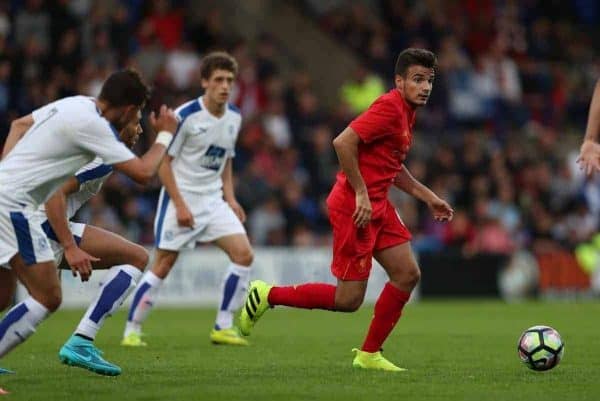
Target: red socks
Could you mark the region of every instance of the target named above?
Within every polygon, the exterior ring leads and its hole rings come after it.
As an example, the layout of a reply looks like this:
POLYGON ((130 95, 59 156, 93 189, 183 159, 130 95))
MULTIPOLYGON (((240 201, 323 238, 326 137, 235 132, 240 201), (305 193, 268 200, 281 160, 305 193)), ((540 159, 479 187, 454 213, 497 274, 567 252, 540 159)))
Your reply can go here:
MULTIPOLYGON (((410 293, 398 289, 387 282, 375 305, 374 314, 362 350, 368 352, 376 352, 380 350, 383 343, 389 335, 400 317, 403 307, 410 297, 410 293)), ((272 287, 268 297, 269 304, 273 306, 280 305, 306 309, 317 309, 334 310, 336 286, 322 283, 310 283, 293 286, 272 287)))
POLYGON ((382 291, 375 305, 373 318, 370 325, 366 338, 362 347, 362 351, 373 353, 379 351, 383 343, 387 338, 400 317, 403 307, 410 297, 410 293, 405 291, 399 290, 388 282, 382 291))
POLYGON ((309 283, 293 286, 272 287, 269 294, 268 299, 269 304, 273 306, 278 305, 282 305, 306 309, 318 309, 333 310, 335 307, 335 298, 336 286, 322 283, 309 283))

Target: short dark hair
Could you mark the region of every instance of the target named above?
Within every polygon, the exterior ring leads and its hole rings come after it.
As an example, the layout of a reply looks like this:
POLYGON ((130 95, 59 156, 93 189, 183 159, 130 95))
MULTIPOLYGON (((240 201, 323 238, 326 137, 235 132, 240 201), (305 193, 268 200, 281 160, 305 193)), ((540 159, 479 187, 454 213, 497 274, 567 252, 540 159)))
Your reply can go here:
POLYGON ((236 75, 238 71, 238 66, 237 62, 229 53, 222 51, 216 51, 208 54, 203 58, 200 73, 202 79, 210 79, 213 72, 218 69, 229 71, 236 75))
POLYGON ((142 107, 150 97, 150 89, 143 81, 139 73, 132 69, 125 69, 112 73, 104 83, 98 99, 106 102, 113 107, 118 107, 130 105, 134 105, 138 107, 142 107))
POLYGON ((400 53, 397 59, 395 67, 395 74, 398 75, 404 76, 410 66, 417 65, 432 69, 436 69, 437 65, 437 58, 435 54, 429 50, 417 48, 407 48, 400 53))

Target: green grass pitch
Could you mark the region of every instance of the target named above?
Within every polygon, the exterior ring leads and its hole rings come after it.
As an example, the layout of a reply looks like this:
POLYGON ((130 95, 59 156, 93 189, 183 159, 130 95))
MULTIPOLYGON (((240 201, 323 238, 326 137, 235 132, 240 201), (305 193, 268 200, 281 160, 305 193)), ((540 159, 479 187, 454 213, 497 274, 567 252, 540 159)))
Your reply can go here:
POLYGON ((60 311, 44 323, 30 340, 0 362, 0 366, 16 370, 18 374, 0 377, 0 386, 11 393, 0 397, 9 400, 223 400, 284 401, 303 400, 511 400, 597 400, 600 396, 600 303, 532 303, 508 305, 496 301, 427 301, 407 306, 403 317, 385 345, 385 355, 400 366, 408 368, 409 372, 399 373, 356 371, 351 368, 351 348, 360 345, 372 314, 372 306, 366 304, 358 313, 348 314, 278 308, 267 312, 251 336, 252 345, 246 349, 211 345, 207 338, 214 316, 213 310, 158 309, 150 317, 146 326, 148 348, 132 349, 119 346, 125 313, 121 312, 109 320, 97 340, 107 359, 120 365, 125 373, 115 378, 103 377, 80 369, 60 365, 57 352, 81 316, 81 311, 60 311), (548 372, 534 372, 521 365, 516 352, 516 343, 521 331, 536 324, 555 326, 566 343, 565 357, 558 367, 548 372))

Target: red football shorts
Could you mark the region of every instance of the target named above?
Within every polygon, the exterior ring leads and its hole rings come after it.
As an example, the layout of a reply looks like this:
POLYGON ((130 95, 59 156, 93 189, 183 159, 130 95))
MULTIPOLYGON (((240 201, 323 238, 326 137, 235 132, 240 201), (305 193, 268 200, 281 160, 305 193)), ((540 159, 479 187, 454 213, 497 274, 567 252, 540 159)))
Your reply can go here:
POLYGON ((367 227, 359 228, 354 224, 351 214, 335 209, 329 209, 329 217, 333 230, 333 258, 331 268, 332 274, 340 280, 355 281, 363 281, 368 279, 372 265, 373 252, 409 242, 412 237, 409 231, 404 225, 393 205, 386 200, 385 210, 381 217, 371 221, 367 227))

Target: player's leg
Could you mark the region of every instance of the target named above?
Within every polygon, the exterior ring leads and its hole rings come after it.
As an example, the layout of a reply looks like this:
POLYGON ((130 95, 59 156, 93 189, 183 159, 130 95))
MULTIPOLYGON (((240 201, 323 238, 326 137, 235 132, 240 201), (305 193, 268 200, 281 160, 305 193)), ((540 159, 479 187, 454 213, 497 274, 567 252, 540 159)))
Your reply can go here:
POLYGON ((354 312, 361 306, 366 292, 367 280, 344 280, 338 279, 337 286, 325 283, 306 283, 289 286, 272 286, 260 280, 251 281, 245 305, 242 309, 240 317, 240 330, 244 335, 248 335, 256 322, 270 307, 279 306, 285 306, 303 309, 317 309, 344 312, 354 312))
POLYGON ((0 358, 5 355, 35 332, 35 328, 52 312, 59 308, 62 298, 61 289, 49 242, 41 227, 41 222, 33 215, 23 210, 11 212, 0 213, 0 263, 8 263, 13 273, 29 291, 29 296, 9 310, 0 321, 0 358))
POLYGON ((404 306, 409 299, 412 291, 420 279, 420 271, 411 249, 410 243, 408 242, 375 252, 374 256, 386 271, 390 280, 384 287, 375 305, 374 314, 369 331, 362 347, 362 351, 375 352, 379 350, 400 317, 404 306))
POLYGON ((380 263, 387 273, 390 280, 385 286, 375 304, 373 317, 364 342, 360 350, 356 350, 357 355, 353 364, 357 367, 398 371, 397 367, 382 357, 380 352, 382 345, 393 329, 400 317, 404 306, 410 297, 410 293, 418 283, 420 276, 420 271, 410 247, 410 234, 401 222, 391 204, 384 224, 378 236, 374 257, 380 263))
POLYGON ((230 259, 230 263, 223 278, 221 289, 221 294, 214 329, 211 331, 210 338, 212 342, 218 344, 247 345, 249 342, 240 336, 233 322, 234 314, 242 306, 247 293, 251 266, 253 261, 253 252, 246 233, 239 233, 221 237, 214 241, 214 244, 224 251, 230 259))
POLYGON ((125 328, 122 345, 135 346, 141 346, 146 345, 141 339, 142 332, 141 327, 154 305, 156 297, 163 281, 167 276, 177 260, 179 250, 193 239, 197 234, 196 230, 185 227, 180 227, 177 220, 176 210, 165 189, 163 187, 159 199, 157 213, 154 226, 155 230, 155 252, 152 267, 145 272, 135 289, 125 328))
MULTIPOLYGON (((10 268, 10 265, 8 264, 0 266, 0 310, 4 310, 11 306, 13 302, 16 291, 16 277, 14 273, 10 268)), ((0 374, 4 374, 15 373, 7 369, 0 368, 0 374)))
POLYGON ((198 242, 212 242, 227 254, 230 261, 223 278, 221 288, 221 295, 219 300, 215 326, 211 331, 209 338, 213 344, 248 345, 247 340, 242 337, 233 323, 233 316, 243 303, 248 287, 251 266, 254 258, 252 249, 242 223, 229 205, 219 194, 198 199, 198 203, 206 206, 197 209, 199 217, 195 217, 196 224, 204 227, 195 239, 198 242))
MULTIPOLYGON (((5 267, 0 266, 0 310, 5 310, 12 304, 16 290, 16 277, 12 270, 10 270, 10 266, 5 267)), ((14 373, 11 371, 6 369, 0 368, 0 374, 14 373)))
POLYGON ((0 358, 24 341, 35 332, 35 328, 51 313, 59 307, 62 300, 61 290, 54 262, 46 262, 27 265, 21 256, 17 254, 10 260, 10 265, 17 278, 24 284, 29 291, 29 296, 9 310, 0 322, 0 358))
POLYGON ((8 268, 0 267, 0 311, 7 309, 13 303, 16 291, 16 277, 13 271, 8 268))
POLYGON ((165 279, 177 260, 178 252, 174 251, 160 249, 156 249, 155 256, 152 266, 142 277, 135 290, 129 312, 123 338, 122 345, 134 346, 147 345, 141 339, 142 330, 141 327, 155 303, 156 297, 164 279, 165 279))
POLYGON ((378 251, 374 255, 376 259, 384 268, 391 280, 385 286, 375 304, 373 317, 367 334, 361 349, 352 349, 356 354, 352 366, 360 368, 393 371, 403 371, 381 355, 381 347, 393 329, 400 317, 404 306, 408 300, 411 292, 418 282, 420 275, 419 269, 412 254, 409 242, 378 251))
POLYGON ((99 293, 89 306, 75 333, 93 340, 106 317, 112 314, 123 302, 137 284, 140 279, 149 259, 148 252, 142 247, 118 235, 94 226, 85 226, 80 246, 83 250, 99 258, 101 260, 93 263, 93 269, 109 269, 101 285, 99 293))
MULTIPOLYGON (((148 261, 148 254, 144 248, 108 231, 92 226, 85 226, 79 246, 85 251, 99 258, 93 265, 94 269, 101 269, 110 268, 104 279, 99 292, 90 305, 73 334, 60 350, 59 357, 65 363, 85 368, 101 374, 110 375, 117 375, 121 373, 121 368, 103 359, 93 343, 98 331, 102 326, 107 316, 111 315, 123 302, 139 280, 148 261), (89 355, 94 356, 90 361, 89 355)), ((74 226, 73 232, 77 231, 74 226)))

